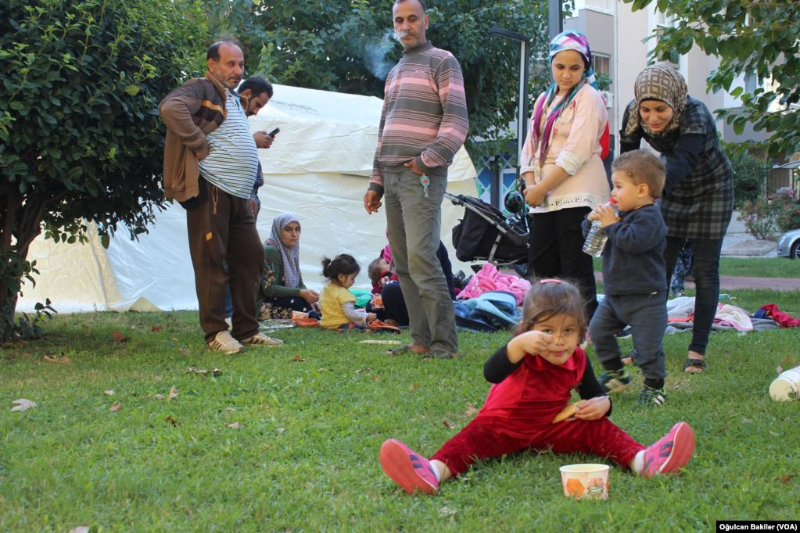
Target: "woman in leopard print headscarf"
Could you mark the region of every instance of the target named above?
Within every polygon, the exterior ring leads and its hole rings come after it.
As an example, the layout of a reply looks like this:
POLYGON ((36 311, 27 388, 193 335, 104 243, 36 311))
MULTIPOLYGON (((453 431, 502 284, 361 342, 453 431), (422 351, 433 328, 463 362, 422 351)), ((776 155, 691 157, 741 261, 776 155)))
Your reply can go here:
POLYGON ((666 290, 678 255, 687 239, 694 243, 694 260, 693 271, 696 287, 696 293, 693 335, 683 370, 693 373, 702 372, 706 366, 704 358, 719 296, 719 260, 723 238, 730 222, 733 206, 733 177, 731 165, 719 142, 714 118, 705 104, 689 96, 684 78, 669 63, 659 63, 642 70, 635 83, 635 99, 629 103, 624 114, 620 134, 620 153, 639 148, 642 139, 661 154, 666 164, 667 176, 661 207, 668 230, 665 256, 667 267, 666 290))

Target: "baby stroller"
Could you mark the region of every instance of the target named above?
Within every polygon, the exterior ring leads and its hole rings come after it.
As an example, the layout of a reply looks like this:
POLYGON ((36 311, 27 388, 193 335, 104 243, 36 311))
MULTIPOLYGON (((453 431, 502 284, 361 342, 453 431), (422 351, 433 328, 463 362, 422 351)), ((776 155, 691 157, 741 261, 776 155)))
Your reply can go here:
POLYGON ((507 217, 500 211, 482 200, 469 196, 444 194, 454 205, 465 207, 464 218, 452 229, 452 241, 456 251, 456 256, 459 260, 467 262, 484 260, 499 265, 520 265, 528 263, 529 239, 529 229, 524 200, 519 192, 510 192, 505 199, 506 208, 514 214, 507 217))

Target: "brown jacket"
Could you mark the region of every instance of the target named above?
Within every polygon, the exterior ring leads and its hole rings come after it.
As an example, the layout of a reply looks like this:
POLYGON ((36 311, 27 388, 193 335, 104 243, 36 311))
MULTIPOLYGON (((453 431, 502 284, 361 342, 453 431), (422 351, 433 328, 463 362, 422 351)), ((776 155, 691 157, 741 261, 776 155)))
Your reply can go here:
POLYGON ((198 180, 199 176, 199 163, 196 153, 203 153, 208 151, 206 135, 217 129, 226 118, 226 88, 208 72, 205 77, 192 79, 170 92, 159 104, 159 113, 167 128, 164 151, 163 180, 165 196, 183 202, 199 195, 198 180))

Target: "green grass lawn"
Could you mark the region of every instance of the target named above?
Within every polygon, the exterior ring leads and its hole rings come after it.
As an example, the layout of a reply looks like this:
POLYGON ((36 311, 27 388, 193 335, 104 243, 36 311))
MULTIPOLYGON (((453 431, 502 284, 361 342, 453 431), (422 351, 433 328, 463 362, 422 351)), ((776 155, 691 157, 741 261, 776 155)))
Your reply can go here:
MULTIPOLYGON (((796 329, 753 334, 719 333, 712 335, 707 374, 692 377, 679 373, 689 338, 685 334, 666 337, 668 404, 645 412, 636 403, 636 391, 615 398, 613 420, 643 444, 653 442, 679 420, 687 420, 697 432, 697 453, 682 476, 644 480, 613 467, 608 501, 570 501, 561 494, 559 465, 599 460, 582 455, 523 454, 479 464, 461 479, 445 484, 437 497, 410 497, 390 482, 379 467, 378 452, 382 440, 396 436, 428 456, 470 420, 490 388, 481 375, 484 361, 510 335, 465 333, 460 336, 464 358, 449 361, 383 356, 385 347, 360 344, 361 340, 395 337, 298 329, 275 333, 288 344, 278 349, 254 349, 234 357, 209 352, 202 344, 195 312, 64 315, 46 324, 46 339, 3 348, 0 360, 0 532, 68 531, 83 524, 107 531, 538 531, 711 531, 718 519, 797 519, 800 488, 800 402, 774 403, 766 393, 779 365, 786 369, 800 363, 796 329), (39 405, 25 412, 10 412, 12 400, 31 399, 39 405), (223 370, 218 378, 186 372, 190 367, 223 370), (64 364, 46 362, 44 356, 70 359, 64 364), (113 331, 129 337, 126 342, 115 342, 113 331), (178 396, 168 399, 173 386, 178 396)), ((737 291, 737 302, 747 308, 771 301, 798 316, 800 292, 737 291)))
MULTIPOLYGON (((785 259, 787 258, 721 258, 720 263, 720 274, 728 276, 760 277, 769 278, 800 278, 800 261, 785 259)), ((594 269, 599 272, 602 271, 602 258, 594 258, 594 269)))
POLYGON ((800 261, 777 257, 775 258, 722 258, 720 265, 720 275, 774 278, 772 277, 786 278, 800 278, 800 261))

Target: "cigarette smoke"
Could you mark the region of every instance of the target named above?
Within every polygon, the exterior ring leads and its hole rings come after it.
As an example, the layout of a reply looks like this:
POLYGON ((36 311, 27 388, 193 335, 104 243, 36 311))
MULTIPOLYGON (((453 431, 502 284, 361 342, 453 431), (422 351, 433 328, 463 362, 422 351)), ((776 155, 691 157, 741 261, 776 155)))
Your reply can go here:
POLYGON ((366 66, 373 75, 382 80, 385 80, 394 63, 387 58, 394 46, 392 39, 398 40, 404 35, 402 32, 388 31, 378 40, 369 42, 364 45, 364 61, 366 66))

